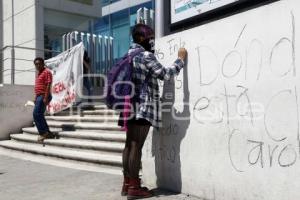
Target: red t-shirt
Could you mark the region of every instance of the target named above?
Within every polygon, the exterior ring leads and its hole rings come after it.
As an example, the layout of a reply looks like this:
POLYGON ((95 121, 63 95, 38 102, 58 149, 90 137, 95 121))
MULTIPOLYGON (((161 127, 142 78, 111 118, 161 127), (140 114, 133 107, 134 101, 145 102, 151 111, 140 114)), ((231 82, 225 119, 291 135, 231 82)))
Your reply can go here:
POLYGON ((46 87, 47 85, 52 83, 52 74, 50 70, 46 68, 44 68, 40 73, 39 71, 37 78, 36 76, 35 85, 35 94, 38 95, 44 95, 46 92, 46 87))

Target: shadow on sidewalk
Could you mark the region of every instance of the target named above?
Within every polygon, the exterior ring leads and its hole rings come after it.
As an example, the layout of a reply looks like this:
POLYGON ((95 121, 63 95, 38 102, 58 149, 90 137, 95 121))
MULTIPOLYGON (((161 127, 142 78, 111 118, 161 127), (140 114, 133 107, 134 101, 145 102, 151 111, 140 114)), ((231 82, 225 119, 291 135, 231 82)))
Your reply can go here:
POLYGON ((168 191, 170 190, 164 190, 159 188, 155 188, 150 191, 153 192, 154 196, 155 197, 167 196, 171 196, 181 194, 177 192, 168 191))

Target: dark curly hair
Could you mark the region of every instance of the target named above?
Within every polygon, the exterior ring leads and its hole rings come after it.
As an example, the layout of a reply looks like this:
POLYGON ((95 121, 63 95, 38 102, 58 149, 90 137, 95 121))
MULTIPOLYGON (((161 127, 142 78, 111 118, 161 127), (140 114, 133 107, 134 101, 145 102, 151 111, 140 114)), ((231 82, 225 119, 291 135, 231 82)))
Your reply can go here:
POLYGON ((44 59, 40 57, 36 57, 33 62, 36 63, 34 62, 39 61, 43 63, 44 63, 44 59))
POLYGON ((146 38, 144 39, 149 39, 149 37, 154 35, 154 32, 152 28, 144 24, 138 24, 134 26, 132 30, 132 34, 133 42, 138 43, 142 42, 141 41, 141 37, 146 38))

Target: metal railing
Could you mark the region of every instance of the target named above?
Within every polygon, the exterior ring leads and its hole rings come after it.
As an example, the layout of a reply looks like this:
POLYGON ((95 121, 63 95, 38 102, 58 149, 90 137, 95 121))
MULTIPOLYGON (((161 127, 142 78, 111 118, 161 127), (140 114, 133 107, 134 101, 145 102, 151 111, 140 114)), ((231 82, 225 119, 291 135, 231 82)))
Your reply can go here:
POLYGON ((114 63, 113 47, 114 45, 114 38, 109 36, 98 35, 90 33, 86 33, 77 31, 73 31, 68 33, 67 33, 62 36, 62 47, 63 51, 71 48, 81 42, 83 42, 84 46, 89 58, 90 58, 91 71, 96 74, 106 74, 114 63))
POLYGON ((31 62, 32 64, 34 58, 32 59, 28 59, 19 57, 16 57, 16 49, 32 51, 34 51, 36 56, 37 51, 38 52, 41 52, 60 53, 60 51, 56 51, 47 49, 34 48, 21 46, 19 46, 8 45, 0 49, 0 84, 3 84, 5 75, 6 76, 11 76, 11 84, 14 85, 15 83, 15 75, 17 74, 29 72, 35 72, 35 68, 34 67, 24 70, 16 69, 16 61, 18 61, 31 62), (5 57, 3 56, 5 51, 9 50, 10 48, 10 57, 5 57), (11 60, 10 65, 12 66, 8 67, 5 67, 4 64, 6 60, 11 60), (10 71, 11 73, 3 75, 6 71, 10 71))

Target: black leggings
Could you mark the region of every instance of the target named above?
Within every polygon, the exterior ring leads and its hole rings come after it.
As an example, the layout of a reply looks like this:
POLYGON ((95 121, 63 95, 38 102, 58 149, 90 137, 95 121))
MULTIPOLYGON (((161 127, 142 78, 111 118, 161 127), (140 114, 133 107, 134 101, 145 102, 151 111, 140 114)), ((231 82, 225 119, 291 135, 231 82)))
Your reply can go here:
POLYGON ((151 124, 151 123, 146 120, 142 119, 138 119, 140 120, 129 120, 127 125, 128 129, 127 133, 126 134, 126 142, 125 147, 123 151, 123 170, 124 176, 132 178, 138 178, 139 176, 139 172, 141 165, 142 148, 143 146, 149 131, 151 124))

